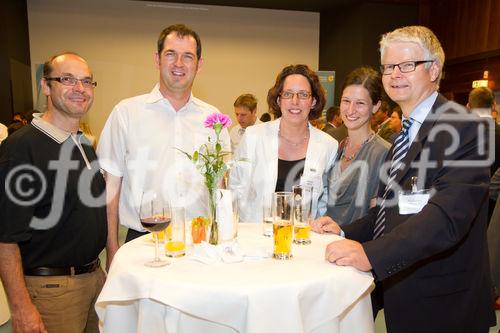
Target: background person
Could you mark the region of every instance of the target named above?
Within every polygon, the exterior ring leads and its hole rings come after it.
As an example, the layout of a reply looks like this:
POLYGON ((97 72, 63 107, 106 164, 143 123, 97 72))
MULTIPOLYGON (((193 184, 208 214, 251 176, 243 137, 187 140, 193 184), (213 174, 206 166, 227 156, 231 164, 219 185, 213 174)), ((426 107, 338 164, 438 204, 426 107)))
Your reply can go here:
POLYGON ((234 103, 234 110, 235 114, 238 124, 233 127, 230 132, 231 146, 232 152, 234 153, 239 145, 246 128, 260 122, 257 118, 257 104, 258 102, 255 96, 251 94, 243 94, 236 99, 234 103))
POLYGON ((375 130, 378 135, 388 142, 392 144, 391 140, 394 136, 394 132, 391 125, 391 110, 387 102, 382 102, 381 106, 377 112, 372 119, 372 125, 374 125, 375 130), (375 123, 373 124, 373 119, 376 119, 375 123))
POLYGON ((487 234, 488 246, 490 258, 491 273, 495 296, 495 309, 500 311, 500 201, 499 197, 500 191, 500 167, 491 178, 490 189, 490 204, 493 204, 494 209, 489 223, 487 234))
POLYGON ((380 106, 383 91, 380 74, 371 68, 365 67, 360 67, 349 73, 342 87, 342 93, 340 103, 340 112, 342 120, 348 131, 348 135, 340 144, 335 164, 328 176, 328 206, 326 214, 322 219, 333 220, 342 226, 351 222, 365 215, 371 207, 375 206, 378 186, 380 181, 379 173, 390 145, 371 129, 371 116, 376 113, 380 106))
MULTIPOLYGON (((493 136, 494 138, 494 142, 490 143, 490 149, 493 149, 494 153, 494 160, 490 168, 492 176, 500 166, 500 126, 497 124, 492 116, 493 110, 496 110, 496 101, 492 90, 486 87, 480 87, 472 90, 469 95, 467 107, 481 116, 487 117, 493 119, 494 132, 493 136)), ((491 220, 496 201, 490 196, 488 214, 490 220, 491 220)))
POLYGON ((267 113, 269 112, 264 112, 266 113, 263 113, 259 119, 262 122, 267 122, 272 120, 271 114, 267 113))
MULTIPOLYGON (((242 222, 260 222, 263 198, 277 191, 290 191, 293 184, 308 182, 314 186, 313 200, 317 201, 324 189, 323 176, 332 166, 337 149, 337 142, 332 138, 309 124, 309 120, 318 117, 322 111, 325 101, 324 91, 315 72, 305 65, 291 65, 286 67, 278 74, 274 86, 269 90, 267 99, 269 107, 278 119, 250 127, 246 131, 236 155, 236 160, 244 160, 248 161, 238 163, 230 170, 229 187, 238 193, 240 199, 240 218, 242 222)), ((327 198, 320 209, 324 212, 327 198)))
POLYGON ((480 87, 472 90, 469 95, 467 107, 472 110, 474 110, 482 116, 491 117, 494 122, 494 145, 495 159, 490 168, 492 176, 500 166, 500 126, 495 122, 496 118, 492 116, 495 111, 496 113, 496 103, 495 96, 492 91, 492 90, 486 87, 480 87))
POLYGON ((343 124, 342 118, 340 115, 340 108, 337 106, 332 106, 327 110, 326 114, 326 118, 327 122, 323 130, 325 132, 331 136, 336 140, 340 142, 347 137, 348 133, 345 124, 343 124))
MULTIPOLYGON (((487 162, 487 155, 478 150, 478 130, 481 120, 454 103, 450 103, 437 92, 444 62, 444 52, 435 34, 426 27, 411 26, 397 29, 384 35, 380 41, 382 79, 384 88, 389 97, 401 107, 404 118, 403 129, 388 154, 391 166, 386 179, 379 186, 379 203, 364 217, 342 228, 346 239, 331 243, 326 248, 325 257, 332 263, 351 266, 363 271, 373 271, 376 278, 378 291, 382 297, 387 330, 397 332, 487 332, 495 323, 486 237, 489 172, 489 168, 468 161, 487 162), (431 194, 428 200, 415 201, 416 197, 411 192, 414 183, 418 190, 428 189, 431 194), (453 128, 457 136, 442 128, 453 128), (405 196, 399 195, 399 190, 408 191, 405 196)), ((328 229, 340 234, 339 225, 329 224, 328 229)))
POLYGON ((86 114, 92 105, 95 85, 90 68, 84 59, 74 53, 63 53, 50 58, 44 65, 41 83, 43 94, 48 97, 47 111, 43 115, 37 114, 33 121, 7 138, 0 148, 0 179, 3 185, 0 194, 0 275, 7 294, 12 316, 13 332, 98 332, 98 320, 94 305, 104 283, 105 277, 97 257, 106 244, 106 224, 105 185, 94 150, 83 134, 78 131, 80 119, 86 114), (86 178, 90 174, 89 183, 83 183, 85 190, 81 190, 81 176, 86 178), (20 190, 15 186, 20 180, 26 187, 20 190), (93 205, 84 200, 89 193, 92 197, 93 205), (50 166, 55 162, 62 170, 50 166), (32 190, 32 197, 23 196, 32 190), (27 177, 36 181, 23 182, 27 177))
MULTIPOLYGON (((108 240, 108 266, 118 248, 118 223, 128 227, 126 242, 146 233, 139 222, 138 207, 143 193, 152 190, 162 194, 176 206, 185 206, 188 220, 200 215, 207 216, 207 192, 203 178, 192 162, 181 151, 191 154, 207 141, 208 136, 215 142, 215 132, 203 124, 208 115, 219 111, 214 107, 193 96, 192 91, 193 82, 203 63, 201 41, 198 34, 183 24, 176 24, 165 28, 159 35, 155 57, 155 63, 159 71, 159 82, 150 93, 126 99, 117 104, 110 115, 101 134, 98 146, 98 155, 107 178, 108 202, 108 223, 109 227, 108 240)), ((230 150, 229 134, 224 128, 221 134, 225 150, 230 150)))
POLYGON ((393 133, 388 142, 393 143, 399 134, 402 129, 402 112, 400 107, 398 106, 397 106, 392 109, 390 124, 393 133))
POLYGON ((26 125, 28 122, 26 118, 23 114, 19 112, 15 112, 13 115, 11 122, 11 124, 14 123, 18 122, 22 124, 22 125, 26 125))

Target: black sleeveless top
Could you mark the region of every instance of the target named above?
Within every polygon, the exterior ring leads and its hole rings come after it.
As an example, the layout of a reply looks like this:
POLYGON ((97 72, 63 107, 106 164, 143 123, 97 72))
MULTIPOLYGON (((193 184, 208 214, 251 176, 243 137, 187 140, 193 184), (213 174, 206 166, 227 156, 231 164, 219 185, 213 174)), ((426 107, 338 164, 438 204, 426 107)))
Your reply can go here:
POLYGON ((305 162, 305 158, 300 160, 290 161, 278 159, 278 173, 276 185, 275 192, 291 191, 293 185, 300 185, 300 179, 303 173, 304 169, 305 162))

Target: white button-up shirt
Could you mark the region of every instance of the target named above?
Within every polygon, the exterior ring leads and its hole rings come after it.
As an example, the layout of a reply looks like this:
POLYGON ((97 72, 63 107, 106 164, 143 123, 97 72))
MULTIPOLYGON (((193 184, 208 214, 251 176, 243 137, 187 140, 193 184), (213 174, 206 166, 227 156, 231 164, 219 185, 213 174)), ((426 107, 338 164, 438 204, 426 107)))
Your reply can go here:
MULTIPOLYGON (((425 99, 419 104, 415 108, 410 114, 410 118, 414 120, 412 125, 409 130, 409 142, 410 144, 414 141, 421 126, 427 117, 433 106, 437 98, 438 94, 437 92, 434 92, 425 99)), ((403 120, 407 119, 403 116, 403 120)))
MULTIPOLYGON (((193 163, 183 152, 191 154, 207 141, 209 136, 215 142, 215 133, 213 129, 204 127, 203 123, 207 116, 218 111, 218 109, 192 96, 186 104, 177 112, 168 100, 164 98, 157 84, 150 93, 126 99, 117 104, 110 115, 101 134, 98 149, 98 156, 102 168, 111 174, 122 178, 122 184, 119 205, 119 216, 121 224, 138 231, 144 230, 140 224, 138 212, 142 194, 151 190, 161 193, 175 206, 185 206, 188 220, 200 215, 207 216, 208 211, 206 190, 204 179, 193 163)), ((230 150, 229 133, 224 129, 221 134, 224 150, 230 150)))
MULTIPOLYGON (((246 130, 246 128, 242 128, 240 124, 236 124, 230 131, 229 133, 231 142, 231 148, 234 155, 236 151, 246 130)), ((260 124, 262 122, 258 119, 256 119, 256 122, 252 125, 248 126, 247 128, 254 125, 260 124)))

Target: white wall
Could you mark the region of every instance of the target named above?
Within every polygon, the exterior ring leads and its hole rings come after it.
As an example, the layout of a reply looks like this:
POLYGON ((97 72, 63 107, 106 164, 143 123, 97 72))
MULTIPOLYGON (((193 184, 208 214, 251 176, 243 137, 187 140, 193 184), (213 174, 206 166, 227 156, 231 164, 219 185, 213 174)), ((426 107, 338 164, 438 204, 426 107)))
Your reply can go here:
MULTIPOLYGON (((294 63, 306 63, 317 71, 319 52, 319 13, 197 5, 119 0, 27 0, 28 9, 31 60, 34 83, 36 64, 41 64, 51 55, 66 50, 77 52, 89 62, 98 85, 96 89, 94 105, 86 119, 95 134, 99 134, 113 106, 123 98, 149 92, 158 80, 158 74, 153 61, 157 38, 161 30, 170 24, 184 23, 197 31, 201 38, 203 48, 202 55, 205 59, 204 67, 196 79, 193 91, 196 96, 218 107, 222 112, 233 115, 233 101, 242 93, 254 93, 259 101, 258 111, 263 114, 267 109, 266 96, 278 73, 284 66, 294 63)), ((35 105, 36 101, 36 91, 34 86, 35 105)))

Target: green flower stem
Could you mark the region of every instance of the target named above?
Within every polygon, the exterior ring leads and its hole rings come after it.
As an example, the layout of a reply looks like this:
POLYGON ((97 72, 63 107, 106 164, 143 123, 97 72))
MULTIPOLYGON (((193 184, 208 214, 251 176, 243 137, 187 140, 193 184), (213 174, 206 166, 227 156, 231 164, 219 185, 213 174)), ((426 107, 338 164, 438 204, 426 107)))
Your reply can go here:
POLYGON ((210 217, 211 223, 210 232, 209 243, 213 245, 217 245, 219 241, 217 218, 216 217, 216 199, 217 189, 213 187, 208 187, 209 195, 209 199, 210 217))

